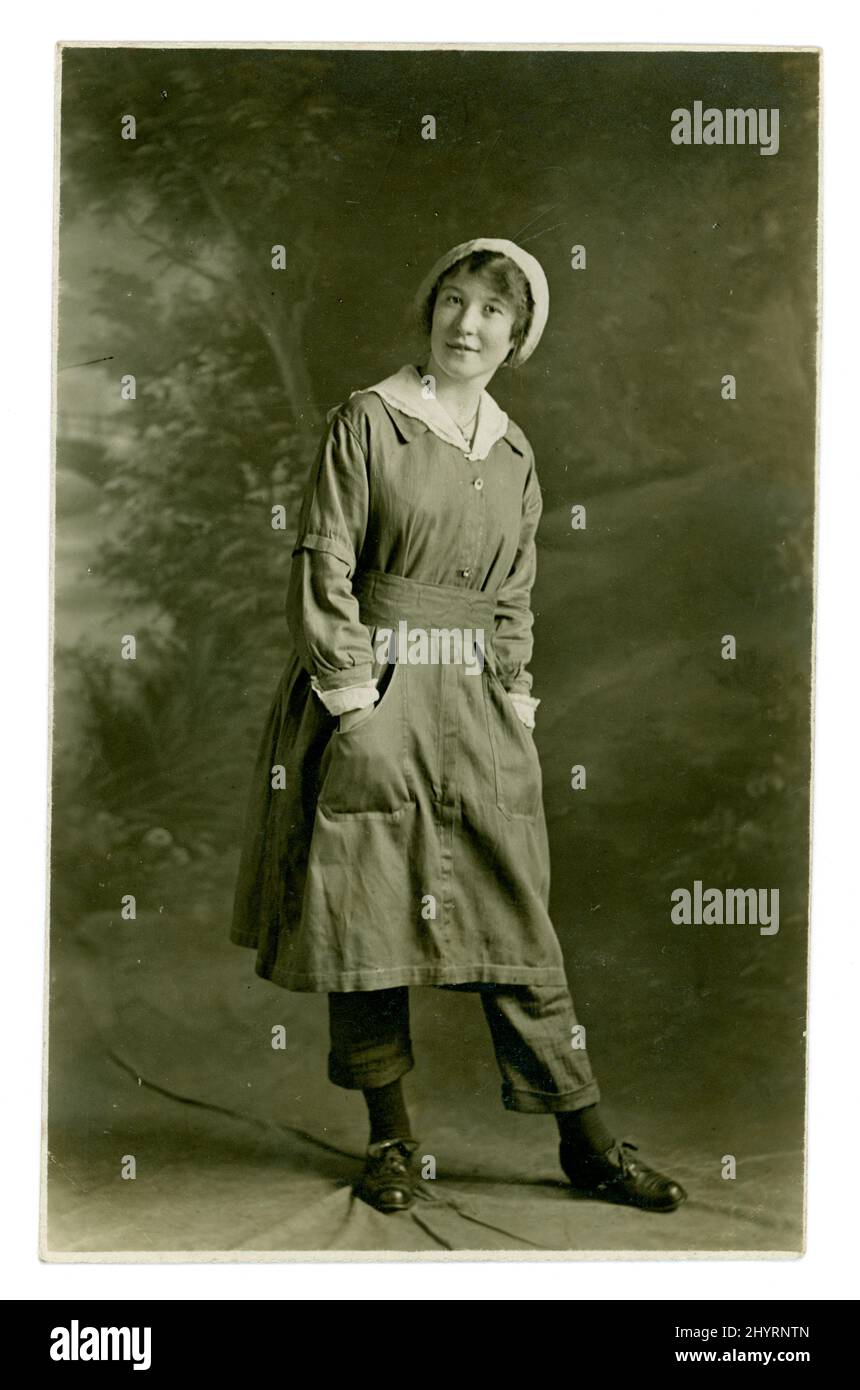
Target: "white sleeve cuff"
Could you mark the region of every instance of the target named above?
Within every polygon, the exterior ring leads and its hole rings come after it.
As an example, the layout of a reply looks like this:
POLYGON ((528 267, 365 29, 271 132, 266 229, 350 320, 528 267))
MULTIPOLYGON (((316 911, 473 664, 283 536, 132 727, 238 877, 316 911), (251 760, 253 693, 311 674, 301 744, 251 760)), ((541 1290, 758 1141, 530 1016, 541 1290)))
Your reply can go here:
POLYGON ((311 677, 311 686, 330 714, 336 716, 350 710, 368 707, 380 699, 375 679, 361 684, 328 691, 321 691, 316 677, 311 677))
POLYGON ((514 705, 517 714, 522 723, 527 727, 533 729, 535 728, 535 712, 541 701, 527 694, 515 692, 509 693, 509 697, 514 705))

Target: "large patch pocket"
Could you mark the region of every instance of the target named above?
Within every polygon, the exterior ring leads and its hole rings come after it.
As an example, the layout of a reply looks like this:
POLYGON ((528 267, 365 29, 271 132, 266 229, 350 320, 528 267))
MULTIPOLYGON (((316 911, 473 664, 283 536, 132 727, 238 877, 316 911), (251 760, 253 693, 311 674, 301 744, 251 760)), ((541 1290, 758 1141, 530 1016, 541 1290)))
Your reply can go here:
POLYGON ((396 817, 412 799, 407 773, 406 744, 406 684, 403 664, 394 662, 383 666, 377 680, 380 697, 371 710, 346 731, 336 729, 332 734, 321 761, 321 781, 318 800, 319 809, 329 817, 396 817))
POLYGON ((493 751, 497 806, 507 818, 534 821, 540 808, 542 793, 542 774, 539 758, 532 734, 521 722, 511 699, 498 677, 488 666, 484 671, 487 678, 484 684, 490 739, 493 751))

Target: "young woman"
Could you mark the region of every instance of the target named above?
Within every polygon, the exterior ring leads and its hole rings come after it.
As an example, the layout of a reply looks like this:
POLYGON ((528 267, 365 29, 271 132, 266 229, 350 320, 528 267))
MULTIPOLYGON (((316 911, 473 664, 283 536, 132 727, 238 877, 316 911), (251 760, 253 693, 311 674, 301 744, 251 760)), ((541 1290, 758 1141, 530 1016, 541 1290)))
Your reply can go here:
POLYGON ((578 1029, 557 937, 548 913, 549 858, 539 761, 533 738, 531 594, 542 500, 530 442, 485 390, 498 368, 524 364, 538 344, 548 316, 548 284, 538 260, 508 240, 481 238, 456 246, 431 267, 415 303, 429 340, 426 355, 331 410, 301 508, 287 596, 287 623, 294 644, 263 735, 253 781, 231 933, 234 942, 257 950, 256 973, 289 990, 327 992, 330 1018, 329 1080, 364 1093, 371 1125, 365 1165, 354 1192, 382 1212, 406 1210, 415 1198, 414 1139, 400 1081, 414 1064, 409 1030, 408 987, 466 988, 479 993, 500 1068, 502 1105, 511 1110, 555 1115, 562 1169, 577 1191, 654 1210, 673 1211, 686 1197, 680 1185, 632 1156, 636 1146, 615 1140, 599 1114, 600 1093, 586 1051, 575 1046, 578 1029))

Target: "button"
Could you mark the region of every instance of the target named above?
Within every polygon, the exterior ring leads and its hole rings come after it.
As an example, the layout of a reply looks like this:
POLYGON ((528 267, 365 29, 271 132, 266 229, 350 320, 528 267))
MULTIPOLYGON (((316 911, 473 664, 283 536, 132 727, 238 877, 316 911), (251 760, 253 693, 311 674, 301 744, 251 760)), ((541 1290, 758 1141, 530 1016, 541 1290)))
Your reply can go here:
POLYGON ((470 577, 472 572, 470 568, 465 568, 460 571, 462 577, 466 578, 470 577))
POLYGON ((474 479, 474 486, 476 490, 481 490, 484 485, 484 481, 481 477, 474 479))

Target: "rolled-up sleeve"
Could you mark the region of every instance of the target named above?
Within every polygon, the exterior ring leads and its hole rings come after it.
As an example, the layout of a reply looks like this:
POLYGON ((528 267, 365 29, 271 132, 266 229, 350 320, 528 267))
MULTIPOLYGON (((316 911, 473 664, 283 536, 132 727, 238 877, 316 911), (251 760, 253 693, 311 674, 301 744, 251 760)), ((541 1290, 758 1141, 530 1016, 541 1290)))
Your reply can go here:
POLYGON ((533 615, 531 605, 531 594, 536 574, 536 533, 543 507, 542 496, 532 456, 524 491, 520 533, 517 553, 510 571, 497 596, 495 624, 495 646, 499 679, 508 692, 529 695, 534 679, 528 667, 533 652, 533 615))
POLYGON ((318 691, 333 691, 371 681, 373 655, 369 630, 361 621, 352 583, 367 528, 369 492, 367 459, 360 440, 340 408, 331 412, 304 495, 292 557, 286 604, 287 625, 303 664, 318 691))

